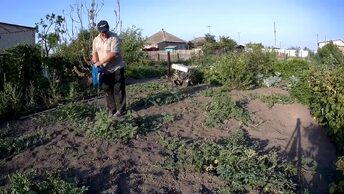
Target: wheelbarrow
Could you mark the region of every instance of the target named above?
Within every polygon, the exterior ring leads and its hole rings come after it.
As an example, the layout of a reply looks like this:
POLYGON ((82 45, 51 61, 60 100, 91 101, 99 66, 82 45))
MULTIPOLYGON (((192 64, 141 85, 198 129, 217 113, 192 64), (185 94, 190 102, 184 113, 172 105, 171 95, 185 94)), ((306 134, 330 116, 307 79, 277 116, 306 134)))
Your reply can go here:
POLYGON ((196 69, 196 67, 194 66, 188 66, 181 64, 172 64, 171 68, 175 70, 173 75, 172 77, 172 81, 177 85, 181 85, 185 84, 186 86, 193 85, 194 83, 195 78, 194 76, 196 69))

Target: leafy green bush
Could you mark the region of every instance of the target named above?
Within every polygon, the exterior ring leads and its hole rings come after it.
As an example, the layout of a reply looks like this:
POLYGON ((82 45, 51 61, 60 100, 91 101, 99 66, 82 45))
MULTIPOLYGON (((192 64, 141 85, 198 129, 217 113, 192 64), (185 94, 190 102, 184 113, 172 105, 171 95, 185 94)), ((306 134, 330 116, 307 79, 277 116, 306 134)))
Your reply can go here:
POLYGON ((29 87, 31 82, 35 82, 37 78, 41 77, 42 68, 40 54, 40 48, 36 46, 27 45, 23 44, 24 45, 19 45, 15 47, 4 50, 5 57, 3 63, 0 68, 1 77, 0 82, 0 87, 2 87, 5 82, 10 82, 17 85, 23 89, 23 93, 26 93, 26 88, 29 87), (3 81, 4 74, 6 79, 3 81))
POLYGON ((342 177, 335 183, 331 183, 330 186, 330 192, 331 194, 338 193, 344 193, 344 156, 340 156, 342 157, 339 157, 336 163, 337 169, 337 170, 341 171, 342 175, 341 175, 342 177))
POLYGON ((13 118, 18 115, 20 114, 23 109, 23 105, 22 92, 20 87, 11 83, 5 83, 4 88, 0 93, 0 119, 6 119, 13 118))
POLYGON ((313 96, 313 91, 310 85, 309 80, 309 75, 302 75, 296 83, 293 83, 289 89, 289 91, 290 95, 298 99, 298 101, 308 106, 309 106, 312 100, 313 96))
POLYGON ((167 64, 166 66, 156 65, 145 65, 133 63, 127 66, 126 67, 126 77, 129 78, 139 79, 144 78, 161 77, 165 75, 167 75, 168 69, 167 64))
POLYGON ((230 53, 226 55, 219 56, 213 64, 201 67, 201 69, 204 73, 205 81, 209 83, 215 84, 219 84, 228 86, 232 88, 246 89, 261 85, 261 80, 259 79, 259 75, 267 75, 271 74, 272 70, 272 64, 274 60, 274 56, 269 53, 264 53, 260 51, 253 51, 255 52, 241 53, 230 53))
POLYGON ((289 60, 277 61, 274 63, 272 68, 274 72, 278 72, 281 74, 282 78, 287 79, 291 77, 292 76, 298 77, 298 78, 302 76, 306 71, 310 69, 310 64, 308 61, 301 59, 291 59, 289 60))
POLYGON ((344 56, 343 54, 336 45, 334 45, 332 41, 330 43, 319 49, 318 50, 317 55, 319 56, 321 64, 323 64, 331 66, 343 66, 344 64, 344 56))
POLYGON ((53 194, 80 194, 84 193, 88 190, 85 186, 79 187, 76 183, 63 180, 55 173, 49 172, 42 173, 38 173, 35 171, 31 171, 24 173, 18 173, 10 176, 10 184, 9 188, 0 191, 1 194, 26 194, 30 193, 53 194))
POLYGON ((144 46, 144 39, 142 36, 141 32, 142 30, 133 26, 124 31, 121 35, 122 39, 121 47, 121 51, 125 62, 129 65, 133 63, 142 61, 145 57, 145 52, 142 50, 144 46))
MULTIPOLYGON (((244 53, 244 57, 247 58, 248 58, 250 70, 253 72, 254 72, 255 78, 259 77, 259 75, 262 75, 266 77, 272 75, 273 71, 272 72, 272 67, 276 60, 276 53, 272 52, 264 52, 260 49, 253 49, 253 51, 246 53, 244 53)), ((255 85, 259 86, 260 85, 259 81, 261 80, 257 79, 259 80, 255 80, 255 85)))
POLYGON ((46 65, 48 67, 50 75, 51 73, 55 73, 59 77, 60 81, 64 84, 68 84, 68 82, 75 81, 77 77, 73 74, 72 69, 73 71, 73 66, 75 66, 79 63, 78 61, 74 59, 74 60, 65 56, 61 56, 55 55, 57 56, 51 56, 47 58, 44 59, 44 65, 46 65))
POLYGON ((344 68, 327 68, 323 69, 319 69, 311 74, 309 79, 310 83, 310 87, 312 88, 314 95, 313 93, 312 101, 310 105, 312 112, 316 118, 318 118, 319 122, 322 123, 328 127, 328 133, 338 145, 339 150, 343 152, 344 150, 344 85, 344 78, 343 74, 344 68))
POLYGON ((253 86, 255 81, 254 72, 250 71, 248 60, 247 58, 242 57, 242 55, 236 54, 229 54, 224 56, 220 56, 216 62, 211 67, 206 69, 204 73, 205 79, 207 83, 215 84, 219 84, 228 86, 232 88, 249 88, 253 86))
POLYGON ((244 193, 252 191, 263 191, 269 193, 294 193, 297 185, 293 181, 295 174, 295 168, 284 159, 282 158, 274 151, 264 152, 259 151, 259 142, 248 139, 242 130, 239 130, 226 139, 221 140, 217 142, 201 140, 189 143, 175 139, 165 139, 160 142, 167 148, 172 151, 171 156, 173 160, 172 167, 189 169, 209 173, 220 178, 226 182, 226 187, 218 190, 218 192, 239 193, 244 193))

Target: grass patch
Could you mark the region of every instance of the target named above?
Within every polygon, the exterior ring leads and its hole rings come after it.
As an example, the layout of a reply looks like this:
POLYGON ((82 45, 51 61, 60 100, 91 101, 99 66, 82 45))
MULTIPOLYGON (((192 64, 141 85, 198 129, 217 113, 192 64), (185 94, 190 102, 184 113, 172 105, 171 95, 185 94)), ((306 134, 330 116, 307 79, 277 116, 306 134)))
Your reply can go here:
POLYGON ((293 97, 281 94, 273 94, 271 95, 254 95, 253 94, 252 99, 258 99, 264 103, 267 104, 268 107, 271 108, 276 104, 292 104, 297 102, 297 99, 293 97))
POLYGON ((84 186, 80 187, 74 182, 70 182, 63 180, 59 177, 57 173, 50 172, 46 172, 39 175, 36 171, 31 171, 24 173, 19 173, 9 176, 10 184, 7 189, 0 190, 0 194, 38 194, 36 193, 45 194, 84 194, 88 189, 84 186))
POLYGON ((192 142, 188 142, 170 138, 164 139, 160 142, 171 152, 171 161, 167 162, 169 168, 181 168, 211 174, 218 177, 224 181, 227 185, 226 187, 218 190, 219 193, 245 193, 251 191, 262 191, 274 193, 291 193, 295 192, 296 186, 293 180, 296 172, 296 168, 290 164, 284 159, 278 156, 276 151, 263 152, 259 151, 259 142, 248 139, 248 138, 242 130, 239 130, 230 137, 217 142, 207 140, 203 140, 192 142))

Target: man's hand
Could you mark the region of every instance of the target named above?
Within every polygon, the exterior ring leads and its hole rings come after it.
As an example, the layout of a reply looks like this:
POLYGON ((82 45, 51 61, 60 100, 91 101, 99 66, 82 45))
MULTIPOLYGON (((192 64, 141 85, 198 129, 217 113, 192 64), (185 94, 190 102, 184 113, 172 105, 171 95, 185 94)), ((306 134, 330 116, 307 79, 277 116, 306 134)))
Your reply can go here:
POLYGON ((100 67, 103 63, 101 61, 97 61, 95 64, 96 67, 100 67))

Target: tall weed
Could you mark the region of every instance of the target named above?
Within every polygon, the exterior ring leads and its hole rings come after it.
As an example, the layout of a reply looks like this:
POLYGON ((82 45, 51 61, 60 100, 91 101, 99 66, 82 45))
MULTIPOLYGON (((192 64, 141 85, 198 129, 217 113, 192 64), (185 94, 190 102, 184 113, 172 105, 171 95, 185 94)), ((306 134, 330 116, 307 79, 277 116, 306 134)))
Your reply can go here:
POLYGON ((23 105, 21 88, 17 85, 13 84, 9 82, 4 84, 4 90, 0 92, 0 119, 6 119, 13 118, 18 115, 20 115, 22 110, 23 110, 23 105))

